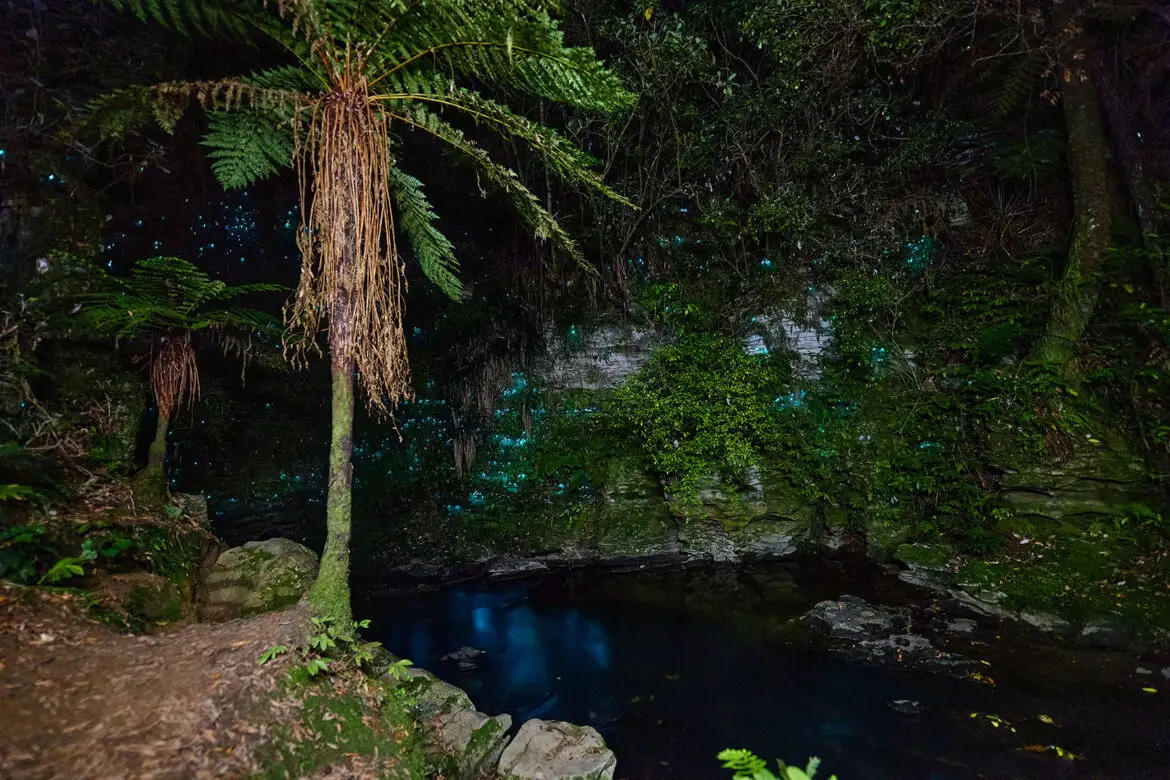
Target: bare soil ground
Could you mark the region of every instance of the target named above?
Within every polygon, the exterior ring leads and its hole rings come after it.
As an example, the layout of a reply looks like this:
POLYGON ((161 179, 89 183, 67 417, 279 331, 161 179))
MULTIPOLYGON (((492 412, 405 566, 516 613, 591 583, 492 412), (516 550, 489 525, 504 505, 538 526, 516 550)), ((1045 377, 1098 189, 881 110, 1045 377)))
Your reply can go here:
POLYGON ((302 703, 279 694, 279 681, 287 676, 287 666, 279 662, 259 667, 257 657, 272 645, 297 646, 305 634, 308 616, 296 608, 230 623, 190 625, 158 636, 122 636, 87 616, 84 604, 75 596, 0 583, 0 776, 8 780, 138 778, 200 778, 245 776, 258 771, 256 750, 264 745, 272 727, 302 703))

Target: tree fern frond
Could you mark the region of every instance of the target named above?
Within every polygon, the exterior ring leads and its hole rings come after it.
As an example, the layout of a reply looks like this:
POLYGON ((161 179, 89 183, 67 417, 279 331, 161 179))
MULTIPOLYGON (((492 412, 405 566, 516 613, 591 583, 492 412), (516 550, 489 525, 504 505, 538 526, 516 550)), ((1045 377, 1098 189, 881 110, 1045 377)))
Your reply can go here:
POLYGON ((426 276, 453 300, 461 300, 462 285, 458 276, 459 267, 452 244, 435 226, 437 217, 423 191, 423 184, 394 165, 391 169, 389 181, 392 196, 397 207, 396 225, 409 241, 419 265, 426 276))
POLYGON ((424 132, 448 144, 471 161, 478 172, 505 196, 525 224, 538 240, 548 240, 561 248, 584 266, 584 258, 579 248, 553 215, 542 206, 539 200, 520 180, 516 172, 492 160, 488 153, 469 139, 464 134, 421 105, 404 104, 395 108, 392 117, 410 127, 424 132))
POLYGON ((634 207, 631 203, 605 184, 600 177, 590 169, 597 164, 596 159, 553 130, 514 113, 505 106, 482 96, 473 90, 450 85, 437 75, 427 75, 416 78, 412 76, 392 77, 385 86, 396 91, 372 98, 381 102, 416 101, 459 111, 506 137, 526 142, 549 168, 550 173, 570 183, 603 195, 624 205, 634 207))
POLYGON ((261 0, 97 0, 107 3, 116 10, 131 13, 143 22, 156 22, 185 35, 195 32, 201 35, 223 34, 240 39, 247 39, 254 36, 256 23, 261 22, 268 14, 261 0))
POLYGON ((400 19, 370 60, 368 73, 375 82, 397 72, 435 72, 472 78, 498 86, 521 90, 529 94, 591 110, 611 111, 630 105, 635 98, 598 59, 591 48, 565 46, 559 24, 535 3, 516 0, 479 0, 475 3, 457 0, 435 0, 400 19))
POLYGON ((1048 60, 1048 55, 1043 48, 1037 47, 1021 52, 1016 56, 1009 59, 1007 72, 1003 76, 993 100, 995 112, 1000 116, 1007 116, 1024 104, 1030 91, 1036 83, 1048 60))
POLYGON ((213 173, 225 189, 241 189, 270 176, 291 165, 294 145, 293 118, 285 112, 247 109, 232 111, 215 111, 210 113, 208 130, 201 143, 213 150, 209 153, 213 173))
POLYGON ((91 102, 87 108, 84 123, 106 138, 121 139, 154 123, 167 133, 173 132, 174 127, 193 99, 208 111, 229 111, 240 108, 291 115, 305 100, 305 96, 298 91, 268 87, 240 77, 210 81, 166 82, 149 86, 136 86, 109 93, 91 102))
POLYGON ((258 311, 234 308, 229 301, 243 295, 284 290, 280 285, 262 284, 231 286, 210 277, 185 259, 171 257, 157 257, 138 261, 127 277, 119 278, 100 272, 101 282, 98 291, 81 296, 79 316, 84 323, 96 331, 112 335, 119 341, 152 332, 184 333, 209 327, 227 327, 255 330, 271 326, 266 323, 274 319, 258 311))

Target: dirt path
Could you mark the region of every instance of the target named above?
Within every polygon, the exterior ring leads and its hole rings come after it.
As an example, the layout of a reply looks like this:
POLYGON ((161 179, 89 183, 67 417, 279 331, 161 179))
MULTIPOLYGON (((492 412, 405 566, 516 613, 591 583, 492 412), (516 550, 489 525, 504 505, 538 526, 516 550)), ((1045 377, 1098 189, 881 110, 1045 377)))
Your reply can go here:
POLYGON ((257 770, 255 749, 264 743, 269 724, 279 719, 282 706, 296 707, 274 695, 283 665, 258 666, 257 657, 271 645, 298 645, 306 625, 305 615, 295 609, 231 623, 191 625, 160 636, 124 636, 87 617, 83 606, 74 597, 0 584, 0 776, 9 780, 39 779, 174 778, 240 777, 257 770))

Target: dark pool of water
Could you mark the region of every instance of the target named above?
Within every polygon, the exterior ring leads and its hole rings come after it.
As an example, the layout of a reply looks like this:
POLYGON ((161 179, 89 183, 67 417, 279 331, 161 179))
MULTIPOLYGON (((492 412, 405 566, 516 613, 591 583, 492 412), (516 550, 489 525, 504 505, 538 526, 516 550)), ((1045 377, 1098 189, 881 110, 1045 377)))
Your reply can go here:
POLYGON ((867 666, 844 659, 801 637, 788 622, 819 600, 850 593, 895 606, 916 595, 858 565, 818 561, 733 569, 691 569, 619 574, 589 570, 515 582, 463 584, 432 593, 369 599, 358 611, 374 622, 370 632, 390 649, 467 690, 481 711, 512 714, 517 724, 535 716, 596 726, 618 755, 618 778, 643 780, 727 777, 713 757, 723 747, 747 747, 762 755, 798 762, 813 754, 842 779, 1018 777, 1170 778, 1170 680, 1126 678, 1138 662, 1130 657, 1053 649, 988 631, 988 645, 965 648, 976 657, 990 658, 994 686, 934 673, 867 666), (487 650, 477 670, 461 672, 439 659, 464 645, 487 650), (1027 744, 1057 744, 1087 756, 1071 763, 1020 751, 1027 744), (927 708, 919 717, 899 716, 887 704, 894 699, 915 699, 927 708), (994 713, 1013 721, 1019 729, 995 728, 970 713, 994 713), (1157 696, 1140 691, 1144 684, 1161 688, 1157 696), (1053 718, 1056 727, 1039 722, 1040 713, 1053 718))

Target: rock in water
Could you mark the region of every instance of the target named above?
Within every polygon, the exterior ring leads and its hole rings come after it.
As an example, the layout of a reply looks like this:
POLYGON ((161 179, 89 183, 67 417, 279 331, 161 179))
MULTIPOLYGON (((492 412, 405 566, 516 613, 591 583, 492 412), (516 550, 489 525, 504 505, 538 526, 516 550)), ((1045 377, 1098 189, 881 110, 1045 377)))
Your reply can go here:
POLYGON ((504 750, 499 760, 498 771, 502 780, 612 780, 616 766, 616 758, 595 729, 562 722, 533 719, 524 723, 514 739, 504 750))
POLYGON ((425 670, 413 668, 407 672, 406 689, 414 700, 414 708, 426 739, 428 754, 443 776, 457 780, 477 780, 493 770, 508 739, 507 733, 512 723, 511 716, 506 714, 492 717, 476 710, 466 692, 455 686, 440 680, 425 670))
POLYGON ((895 617, 878 607, 874 606, 855 596, 846 595, 835 601, 831 600, 818 603, 808 612, 804 619, 816 630, 831 637, 841 639, 873 639, 887 637, 899 629, 895 617))
POLYGON ((479 658, 484 655, 486 651, 468 646, 464 646, 453 652, 441 657, 441 662, 454 664, 462 671, 470 671, 479 668, 479 658))
POLYGON ((922 713, 924 707, 921 702, 907 699, 899 699, 887 702, 888 707, 898 713, 909 716, 916 716, 922 713))
POLYGON ((308 590, 316 577, 318 562, 317 555, 305 546, 287 539, 275 538, 262 541, 253 541, 223 552, 203 578, 200 614, 202 620, 214 619, 225 620, 254 615, 283 608, 297 602, 308 590))

